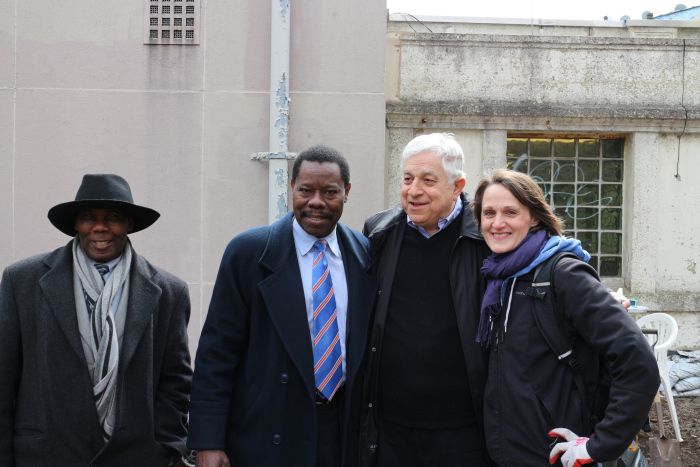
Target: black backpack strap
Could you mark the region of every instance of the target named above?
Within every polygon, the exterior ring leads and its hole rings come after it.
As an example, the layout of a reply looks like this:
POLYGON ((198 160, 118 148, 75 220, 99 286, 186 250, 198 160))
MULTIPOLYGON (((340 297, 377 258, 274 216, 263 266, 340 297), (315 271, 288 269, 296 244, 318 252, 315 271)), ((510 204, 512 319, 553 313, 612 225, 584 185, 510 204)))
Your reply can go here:
POLYGON ((537 306, 534 318, 540 331, 548 345, 554 353, 558 360, 573 368, 578 366, 573 353, 572 343, 563 327, 562 316, 558 309, 553 289, 552 275, 557 263, 564 257, 577 257, 569 252, 560 252, 538 266, 535 270, 531 287, 526 294, 541 301, 543 306, 537 306))
POLYGON ((582 406, 586 412, 582 416, 587 422, 590 418, 590 409, 588 405, 587 396, 583 379, 581 366, 574 352, 573 343, 568 334, 565 327, 563 310, 559 310, 554 291, 553 273, 559 261, 564 258, 578 258, 575 254, 568 252, 559 252, 536 268, 534 274, 532 283, 526 294, 534 299, 533 317, 542 336, 558 360, 569 367, 574 371, 574 380, 582 400, 582 406))

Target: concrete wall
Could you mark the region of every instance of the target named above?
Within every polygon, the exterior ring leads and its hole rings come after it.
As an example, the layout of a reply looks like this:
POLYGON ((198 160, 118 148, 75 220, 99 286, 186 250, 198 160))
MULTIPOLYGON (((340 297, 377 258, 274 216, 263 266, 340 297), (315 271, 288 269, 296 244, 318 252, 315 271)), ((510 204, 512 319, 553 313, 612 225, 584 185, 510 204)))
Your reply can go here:
MULTIPOLYGON (((506 139, 509 133, 531 133, 555 136, 564 134, 615 135, 625 138, 623 278, 606 282, 612 287, 624 286, 627 294, 653 310, 671 311, 682 326, 678 347, 700 348, 700 243, 696 239, 700 226, 700 218, 692 213, 699 196, 700 142, 700 28, 694 23, 640 21, 620 22, 537 22, 522 25, 515 21, 494 21, 470 19, 420 18, 405 21, 402 15, 392 15, 387 32, 387 155, 391 171, 397 171, 401 146, 416 134, 435 131, 453 132, 467 153, 468 192, 472 190, 480 175, 495 167, 505 167, 506 139)), ((399 180, 389 175, 386 183, 390 193, 399 180)))
MULTIPOLYGON (((50 225, 45 214, 54 204, 73 199, 83 172, 112 172, 121 174, 130 182, 136 202, 161 211, 162 218, 146 231, 131 236, 136 251, 189 282, 193 305, 190 335, 194 345, 205 314, 221 254, 229 239, 244 229, 267 222, 267 163, 249 160, 253 152, 268 151, 270 30, 271 2, 252 0, 203 0, 200 45, 174 46, 144 45, 142 28, 144 13, 142 2, 107 0, 91 4, 74 0, 58 2, 0 0, 0 218, 0 270, 14 260, 62 245, 70 240, 50 225)), ((384 193, 384 52, 381 48, 386 32, 385 3, 369 0, 350 3, 336 0, 291 2, 290 151, 300 151, 311 144, 324 143, 337 147, 350 161, 353 187, 343 219, 358 229, 367 214, 382 208, 384 193)))

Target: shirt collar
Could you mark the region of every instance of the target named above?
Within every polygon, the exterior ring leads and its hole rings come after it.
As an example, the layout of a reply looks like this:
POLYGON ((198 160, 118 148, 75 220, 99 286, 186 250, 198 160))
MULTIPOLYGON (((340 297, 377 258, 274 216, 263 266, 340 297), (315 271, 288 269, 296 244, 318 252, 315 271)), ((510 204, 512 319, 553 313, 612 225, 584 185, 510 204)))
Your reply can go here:
POLYGON ((297 251, 301 256, 305 256, 312 248, 316 241, 320 240, 324 240, 327 242, 328 248, 336 257, 340 257, 340 250, 337 235, 337 231, 336 227, 326 236, 322 238, 318 238, 304 231, 295 218, 293 218, 293 235, 295 243, 295 247, 297 251))
MULTIPOLYGON (((455 204, 452 210, 447 217, 438 219, 438 232, 442 230, 450 224, 454 220, 459 216, 462 210, 462 203, 459 197, 455 202, 455 204)), ((432 236, 424 228, 416 224, 407 216, 407 224, 412 227, 418 230, 423 236, 428 237, 432 236)))

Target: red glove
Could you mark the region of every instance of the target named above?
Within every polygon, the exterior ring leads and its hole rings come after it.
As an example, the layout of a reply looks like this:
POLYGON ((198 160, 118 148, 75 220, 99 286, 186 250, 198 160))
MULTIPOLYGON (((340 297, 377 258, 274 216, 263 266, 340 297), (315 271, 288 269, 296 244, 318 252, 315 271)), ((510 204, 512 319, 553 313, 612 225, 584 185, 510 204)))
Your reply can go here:
POLYGON ((566 442, 557 443, 550 452, 549 459, 550 464, 554 464, 561 454, 561 462, 564 467, 579 467, 593 462, 586 448, 586 444, 589 438, 585 437, 580 437, 567 428, 556 428, 547 433, 551 437, 556 438, 560 437, 566 440, 566 442))

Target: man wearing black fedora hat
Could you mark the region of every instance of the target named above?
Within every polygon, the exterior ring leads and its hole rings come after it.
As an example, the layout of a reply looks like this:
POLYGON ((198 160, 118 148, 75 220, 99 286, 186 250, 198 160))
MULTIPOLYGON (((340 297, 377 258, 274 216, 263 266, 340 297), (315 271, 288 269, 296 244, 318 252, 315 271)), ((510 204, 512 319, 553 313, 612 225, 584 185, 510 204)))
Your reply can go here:
POLYGON ((174 464, 185 450, 191 371, 186 333, 190 307, 187 284, 135 254, 127 235, 147 228, 159 218, 158 211, 135 204, 127 181, 114 174, 85 174, 74 201, 58 204, 49 210, 48 219, 60 231, 74 238, 64 247, 14 263, 4 271, 0 285, 0 467, 88 466, 166 466, 174 464))

